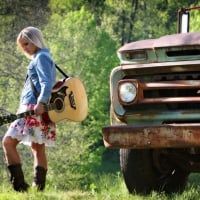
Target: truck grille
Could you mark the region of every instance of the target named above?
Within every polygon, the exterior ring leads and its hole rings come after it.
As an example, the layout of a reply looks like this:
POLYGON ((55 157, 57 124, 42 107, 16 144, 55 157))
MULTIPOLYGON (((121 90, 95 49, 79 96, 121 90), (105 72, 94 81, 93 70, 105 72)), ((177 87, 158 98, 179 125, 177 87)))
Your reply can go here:
MULTIPOLYGON (((138 96, 136 101, 132 105, 123 107, 129 112, 134 110, 135 111, 147 109, 146 111, 151 110, 157 110, 161 111, 170 110, 177 110, 182 109, 186 110, 195 109, 200 109, 200 72, 190 72, 189 74, 183 73, 167 74, 158 74, 133 77, 132 78, 133 79, 138 81, 138 96), (132 106, 133 110, 130 108, 132 106)), ((131 80, 130 75, 129 77, 125 77, 125 79, 131 80)))

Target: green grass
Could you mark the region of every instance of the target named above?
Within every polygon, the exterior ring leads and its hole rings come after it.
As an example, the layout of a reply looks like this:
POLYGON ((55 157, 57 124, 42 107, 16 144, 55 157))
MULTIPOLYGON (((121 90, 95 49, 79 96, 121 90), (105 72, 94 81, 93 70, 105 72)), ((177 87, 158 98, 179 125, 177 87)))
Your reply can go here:
MULTIPOLYGON (((95 172, 88 168, 87 175, 79 174, 76 172, 71 171, 68 169, 72 169, 73 165, 66 164, 57 156, 56 163, 51 155, 50 157, 49 155, 50 163, 47 177, 46 188, 44 192, 37 192, 34 188, 30 188, 29 192, 23 193, 14 192, 8 180, 8 176, 6 172, 6 167, 3 163, 0 172, 0 200, 199 200, 200 186, 200 174, 194 174, 190 175, 188 183, 186 189, 182 194, 178 194, 166 195, 163 193, 158 193, 153 191, 151 194, 145 196, 141 195, 130 195, 126 188, 120 172, 119 161, 117 156, 115 156, 115 153, 109 151, 109 154, 104 154, 105 161, 109 160, 109 162, 103 162, 95 167, 95 172)), ((22 159, 26 161, 23 166, 26 180, 30 185, 32 180, 32 167, 31 165, 32 157, 27 155, 22 159)), ((118 151, 116 154, 118 155, 118 151)))
POLYGON ((186 189, 182 194, 178 194, 166 195, 163 193, 157 193, 153 191, 152 193, 146 196, 138 195, 130 195, 127 191, 123 181, 120 174, 118 173, 115 175, 112 174, 108 175, 105 174, 98 177, 94 182, 90 184, 89 189, 84 189, 82 190, 79 188, 71 190, 58 190, 52 187, 47 182, 47 186, 44 192, 37 192, 36 189, 32 188, 26 193, 22 193, 14 192, 8 182, 1 183, 0 188, 0 199, 3 200, 134 200, 156 200, 154 199, 161 200, 198 200, 200 191, 200 185, 198 185, 200 179, 200 175, 196 174, 192 174, 189 179, 188 185, 186 189))

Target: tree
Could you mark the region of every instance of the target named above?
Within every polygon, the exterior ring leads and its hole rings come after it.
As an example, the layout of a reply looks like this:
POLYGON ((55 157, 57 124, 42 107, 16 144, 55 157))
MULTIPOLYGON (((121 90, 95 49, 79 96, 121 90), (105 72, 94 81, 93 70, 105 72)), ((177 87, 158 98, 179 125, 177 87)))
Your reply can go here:
POLYGON ((102 151, 105 151, 102 142, 101 130, 104 124, 109 124, 109 77, 111 69, 116 66, 118 61, 116 53, 116 44, 103 29, 99 29, 94 16, 83 8, 79 11, 73 11, 61 16, 56 13, 52 15, 50 22, 46 27, 44 32, 47 39, 52 54, 55 61, 68 75, 79 77, 83 82, 87 92, 89 104, 89 111, 87 119, 82 122, 80 127, 69 122, 66 130, 66 123, 59 125, 58 130, 62 133, 65 129, 64 133, 67 137, 73 139, 79 132, 79 140, 81 137, 83 146, 80 152, 80 143, 76 143, 76 158, 81 157, 77 166, 76 170, 81 170, 85 172, 92 170, 94 165, 96 166, 101 160, 102 151), (72 126, 76 126, 76 130, 72 128, 75 132, 68 132, 68 128, 72 126))
POLYGON ((196 0, 184 1, 180 0, 176 1, 170 0, 157 0, 149 1, 141 0, 143 1, 133 0, 132 1, 126 0, 105 0, 105 11, 102 17, 102 25, 113 39, 118 42, 119 46, 123 45, 125 43, 138 40, 152 38, 156 38, 166 34, 172 34, 177 32, 177 13, 179 8, 184 7, 188 7, 192 4, 196 4, 199 2, 196 0))
POLYGON ((200 30, 199 26, 197 22, 199 22, 200 20, 200 9, 194 9, 193 11, 193 8, 190 12, 190 29, 189 31, 191 32, 200 31, 200 30))
POLYGON ((41 1, 39 0, 23 0, 25 1, 17 0, 2 0, 0 3, 0 16, 1 20, 0 23, 1 27, 0 34, 0 52, 1 50, 0 59, 0 83, 1 87, 0 94, 2 94, 0 98, 0 102, 6 109, 6 107, 10 110, 15 111, 18 104, 20 89, 23 84, 26 68, 28 62, 24 56, 17 50, 16 52, 16 39, 17 35, 24 27, 29 26, 35 26, 40 28, 47 22, 49 11, 48 4, 48 0, 41 1))

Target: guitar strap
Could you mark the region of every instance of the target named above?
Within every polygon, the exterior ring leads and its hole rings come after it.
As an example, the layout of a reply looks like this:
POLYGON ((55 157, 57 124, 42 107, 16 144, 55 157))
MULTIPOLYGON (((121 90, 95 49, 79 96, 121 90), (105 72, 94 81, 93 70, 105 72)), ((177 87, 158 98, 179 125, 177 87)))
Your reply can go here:
POLYGON ((55 64, 56 68, 65 78, 69 78, 69 76, 64 73, 57 65, 58 64, 55 64))
MULTIPOLYGON (((39 94, 35 87, 31 78, 32 77, 28 77, 30 80, 31 88, 36 98, 37 100, 37 98, 39 95, 39 94)), ((69 76, 64 73, 57 65, 56 63, 55 65, 56 69, 66 78, 69 78, 69 76)))

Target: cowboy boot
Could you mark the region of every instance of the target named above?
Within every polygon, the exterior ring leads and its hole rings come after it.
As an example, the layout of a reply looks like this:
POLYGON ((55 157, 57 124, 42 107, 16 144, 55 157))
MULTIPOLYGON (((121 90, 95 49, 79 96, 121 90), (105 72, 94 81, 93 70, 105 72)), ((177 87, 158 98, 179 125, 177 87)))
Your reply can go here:
POLYGON ((14 190, 16 191, 23 192, 27 191, 27 190, 29 186, 25 181, 24 179, 24 175, 22 169, 21 164, 15 164, 13 165, 9 165, 8 167, 10 179, 10 181, 12 185, 14 190))
POLYGON ((34 175, 34 179, 33 186, 36 186, 39 191, 40 191, 44 190, 45 186, 46 179, 47 169, 44 168, 40 166, 36 166, 38 167, 35 167, 34 175))

